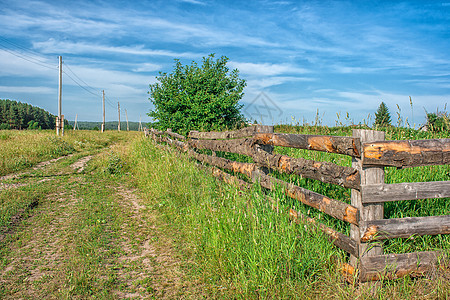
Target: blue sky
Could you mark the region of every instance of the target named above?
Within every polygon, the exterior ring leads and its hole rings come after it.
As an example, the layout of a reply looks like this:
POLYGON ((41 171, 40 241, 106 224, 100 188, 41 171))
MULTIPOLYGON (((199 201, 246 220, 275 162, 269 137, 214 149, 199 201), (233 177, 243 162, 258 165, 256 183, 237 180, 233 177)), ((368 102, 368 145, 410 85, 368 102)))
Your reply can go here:
POLYGON ((154 83, 159 71, 171 72, 176 57, 186 64, 212 53, 229 57, 229 67, 239 69, 241 78, 248 80, 243 101, 247 117, 266 123, 314 122, 317 112, 324 125, 335 125, 338 118, 343 123, 373 122, 375 111, 382 100, 387 104, 396 125, 399 106, 403 120, 416 125, 425 123, 425 111, 432 112, 443 109, 450 99, 450 1, 223 1, 201 0, 167 1, 52 1, 0 0, 0 97, 30 103, 57 114, 58 54, 64 58, 63 113, 71 121, 78 113, 78 120, 100 121, 102 117, 101 91, 105 90, 107 98, 106 120, 117 120, 117 100, 121 104, 123 120, 125 108, 131 121, 150 121, 146 114, 152 107, 148 97, 148 85, 154 83), (410 104, 410 95, 413 102, 413 110, 410 104))

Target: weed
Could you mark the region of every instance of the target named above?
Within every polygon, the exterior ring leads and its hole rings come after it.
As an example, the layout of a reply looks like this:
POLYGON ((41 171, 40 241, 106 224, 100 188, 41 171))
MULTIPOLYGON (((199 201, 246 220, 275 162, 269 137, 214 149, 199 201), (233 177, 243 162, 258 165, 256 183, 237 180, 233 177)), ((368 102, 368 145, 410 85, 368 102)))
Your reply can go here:
POLYGON ((115 153, 111 152, 108 156, 107 166, 105 168, 105 172, 106 172, 111 175, 119 175, 124 173, 125 162, 115 153))

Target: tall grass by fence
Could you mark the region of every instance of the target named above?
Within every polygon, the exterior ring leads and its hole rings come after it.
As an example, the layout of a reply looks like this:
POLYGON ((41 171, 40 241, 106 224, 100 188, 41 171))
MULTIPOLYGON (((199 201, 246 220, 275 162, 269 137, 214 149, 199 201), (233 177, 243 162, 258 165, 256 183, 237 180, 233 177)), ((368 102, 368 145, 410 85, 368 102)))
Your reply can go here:
POLYGON ((385 278, 395 279, 407 275, 419 275, 433 269, 444 256, 441 251, 432 251, 395 254, 383 254, 382 246, 376 241, 395 238, 408 238, 414 235, 450 234, 450 215, 407 218, 384 219, 383 202, 394 201, 450 197, 450 181, 384 184, 384 166, 403 168, 430 165, 450 165, 450 139, 384 141, 384 132, 355 129, 352 137, 273 133, 273 126, 262 126, 258 125, 235 131, 219 132, 198 132, 192 131, 185 137, 169 130, 164 132, 153 129, 147 132, 158 142, 165 142, 180 149, 199 161, 213 166, 213 175, 228 182, 234 182, 247 189, 254 182, 269 190, 282 190, 286 195, 335 218, 350 224, 350 236, 342 233, 292 209, 288 210, 290 218, 297 223, 311 224, 323 231, 336 246, 350 254, 350 262, 343 267, 344 274, 348 280, 370 281, 385 278), (346 203, 276 178, 270 174, 274 170, 281 173, 292 174, 344 187, 351 188, 351 203, 346 203), (274 146, 288 147, 348 155, 352 157, 352 167, 345 167, 329 162, 321 162, 272 153, 274 146), (252 162, 240 162, 216 156, 215 151, 234 153, 248 157, 252 162), (226 173, 222 169, 243 174, 250 180, 246 181, 226 173), (205 151, 213 151, 210 156, 205 151))

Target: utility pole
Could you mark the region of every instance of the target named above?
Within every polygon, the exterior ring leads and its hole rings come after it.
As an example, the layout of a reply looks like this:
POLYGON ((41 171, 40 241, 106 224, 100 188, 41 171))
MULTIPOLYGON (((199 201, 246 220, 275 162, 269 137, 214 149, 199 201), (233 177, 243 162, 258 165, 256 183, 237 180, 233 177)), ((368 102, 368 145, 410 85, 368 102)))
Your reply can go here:
POLYGON ((142 131, 143 130, 142 127, 141 120, 141 116, 140 114, 140 119, 139 124, 138 131, 142 131))
POLYGON ((75 123, 74 124, 73 131, 74 131, 78 128, 77 121, 77 115, 76 113, 75 123))
POLYGON ((128 121, 127 110, 125 109, 126 118, 127 124, 127 131, 129 131, 129 125, 128 121))
POLYGON ((119 119, 118 128, 119 133, 121 129, 120 118, 120 104, 118 101, 118 121, 119 119))
POLYGON ((103 97, 103 121, 101 127, 101 132, 104 132, 105 130, 105 93, 103 89, 102 93, 103 97))
POLYGON ((62 56, 59 56, 59 80, 58 99, 58 115, 56 119, 56 135, 64 135, 64 130, 63 132, 64 127, 64 123, 62 119, 62 56))

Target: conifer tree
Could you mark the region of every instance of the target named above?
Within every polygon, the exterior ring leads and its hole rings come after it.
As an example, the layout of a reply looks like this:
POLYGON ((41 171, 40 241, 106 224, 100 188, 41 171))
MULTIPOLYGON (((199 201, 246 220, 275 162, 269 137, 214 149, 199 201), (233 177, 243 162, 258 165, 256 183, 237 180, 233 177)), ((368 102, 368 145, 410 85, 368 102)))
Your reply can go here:
POLYGON ((375 121, 374 126, 377 127, 386 127, 391 125, 391 117, 388 109, 385 103, 383 102, 381 102, 381 103, 377 110, 375 114, 375 121))

